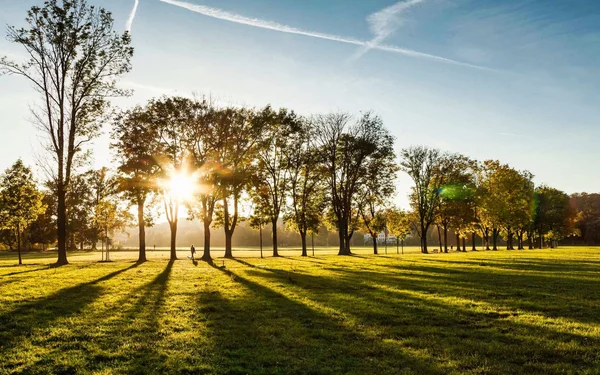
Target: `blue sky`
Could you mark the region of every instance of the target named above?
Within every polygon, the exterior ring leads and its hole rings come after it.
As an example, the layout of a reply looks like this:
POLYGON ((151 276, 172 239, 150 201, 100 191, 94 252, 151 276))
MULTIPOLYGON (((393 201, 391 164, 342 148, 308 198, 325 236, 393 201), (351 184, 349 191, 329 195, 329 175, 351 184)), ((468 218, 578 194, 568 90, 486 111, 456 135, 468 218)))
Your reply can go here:
MULTIPOLYGON (((600 191, 600 123, 600 0, 411 0, 398 2, 393 0, 140 0, 132 25, 133 43, 136 49, 133 72, 123 79, 122 86, 136 89, 134 97, 115 102, 123 108, 162 94, 210 94, 233 104, 286 106, 304 114, 342 110, 357 113, 370 109, 380 114, 397 139, 397 149, 420 143, 467 155, 480 160, 495 159, 532 172, 537 183, 545 183, 568 192, 600 191)), ((0 77, 0 129, 6 135, 0 150, 0 168, 4 169, 20 156, 32 165, 39 140, 29 121, 28 107, 37 100, 27 82, 15 77, 0 77)), ((42 0, 0 0, 0 24, 21 25, 27 9, 42 0)), ((88 0, 113 11, 117 27, 125 30, 135 0, 88 0)), ((96 143, 96 165, 109 160, 106 135, 96 143)), ((404 175, 399 179, 399 203, 405 205, 410 182, 404 175)), ((0 54, 19 55, 19 48, 1 39, 0 54)))

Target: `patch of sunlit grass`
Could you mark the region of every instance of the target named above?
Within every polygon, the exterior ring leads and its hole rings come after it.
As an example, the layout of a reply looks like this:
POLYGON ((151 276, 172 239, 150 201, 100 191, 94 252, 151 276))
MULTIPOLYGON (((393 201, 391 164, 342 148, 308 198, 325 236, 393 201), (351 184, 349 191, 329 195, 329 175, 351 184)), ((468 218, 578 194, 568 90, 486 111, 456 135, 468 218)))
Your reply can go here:
POLYGON ((140 266, 125 259, 133 253, 115 253, 116 262, 99 264, 92 260, 95 254, 73 256, 70 265, 58 268, 49 267, 50 259, 26 256, 27 267, 14 267, 14 254, 0 256, 0 373, 66 373, 99 374, 119 373, 314 374, 390 374, 495 373, 528 374, 570 373, 595 374, 600 366, 600 314, 600 261, 594 248, 570 248, 557 250, 511 251, 347 257, 327 256, 300 258, 217 260, 213 266, 157 258, 140 266))

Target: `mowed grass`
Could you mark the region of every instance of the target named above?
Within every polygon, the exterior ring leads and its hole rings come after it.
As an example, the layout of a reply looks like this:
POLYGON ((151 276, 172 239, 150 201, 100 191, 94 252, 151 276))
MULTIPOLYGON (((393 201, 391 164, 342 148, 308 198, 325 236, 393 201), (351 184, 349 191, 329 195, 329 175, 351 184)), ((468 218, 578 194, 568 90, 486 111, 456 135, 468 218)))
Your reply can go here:
POLYGON ((156 257, 141 266, 125 259, 127 253, 120 253, 114 263, 97 263, 98 254, 72 256, 70 265, 58 268, 49 267, 52 258, 27 256, 27 266, 15 267, 14 254, 0 256, 0 373, 7 374, 330 374, 600 374, 600 248, 566 248, 554 250, 496 251, 423 255, 419 254, 340 257, 328 255, 314 258, 287 257, 276 259, 241 258, 236 260, 216 260, 213 266, 184 259, 174 262, 156 257))

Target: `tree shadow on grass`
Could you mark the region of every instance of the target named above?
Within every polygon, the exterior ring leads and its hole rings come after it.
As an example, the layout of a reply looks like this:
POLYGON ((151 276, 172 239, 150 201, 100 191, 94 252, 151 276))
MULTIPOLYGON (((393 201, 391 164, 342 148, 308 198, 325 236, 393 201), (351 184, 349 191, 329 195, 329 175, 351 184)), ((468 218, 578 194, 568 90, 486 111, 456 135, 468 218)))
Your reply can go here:
MULTIPOLYGON (((89 315, 86 320, 94 323, 71 327, 67 337, 57 345, 45 344, 49 348, 54 348, 51 352, 47 352, 43 357, 27 366, 22 372, 38 372, 42 369, 47 369, 52 373, 73 374, 83 372, 103 373, 116 371, 131 374, 163 374, 170 373, 167 363, 168 357, 158 352, 158 344, 162 338, 159 334, 159 319, 167 288, 167 284, 174 262, 170 261, 165 269, 150 282, 132 290, 127 296, 115 302, 113 307, 89 315), (65 363, 64 358, 74 359, 65 363), (100 333, 95 331, 102 326, 100 333)), ((92 283, 108 280, 110 274, 92 283)), ((119 273, 140 265, 136 264, 119 272, 119 273)))
POLYGON ((523 310, 553 318, 563 318, 583 323, 600 324, 600 315, 595 312, 600 302, 600 280, 584 279, 575 279, 555 273, 546 275, 533 273, 511 272, 494 272, 483 267, 473 267, 468 269, 439 266, 426 266, 414 265, 402 266, 380 265, 394 270, 394 272, 361 271, 336 269, 337 272, 345 272, 357 280, 376 280, 381 283, 403 287, 410 284, 409 278, 422 278, 422 282, 412 286, 426 292, 449 296, 459 296, 492 302, 516 310, 523 310))
POLYGON ((264 280, 296 293, 300 300, 308 300, 333 310, 349 319, 358 321, 358 325, 369 331, 380 332, 380 341, 398 340, 416 352, 425 351, 436 354, 439 363, 453 363, 459 372, 529 373, 585 372, 598 367, 600 356, 592 347, 600 345, 600 337, 559 331, 550 326, 512 319, 512 313, 492 311, 459 304, 453 304, 436 298, 435 294, 423 293, 423 287, 416 279, 401 285, 400 290, 391 290, 361 284, 363 281, 385 283, 392 288, 396 285, 380 279, 374 279, 373 275, 320 276, 277 270, 248 270, 248 276, 264 280))
POLYGON ((206 322, 214 347, 211 357, 218 374, 360 374, 370 373, 384 374, 416 373, 423 374, 442 374, 442 370, 424 356, 415 355, 404 350, 401 346, 381 341, 351 329, 343 324, 340 317, 315 310, 301 302, 288 297, 232 271, 215 268, 244 288, 242 297, 228 298, 217 291, 200 294, 198 301, 201 313, 206 322))
POLYGON ((111 279, 137 266, 133 264, 132 266, 113 272, 95 280, 60 290, 49 296, 22 305, 11 311, 6 312, 0 315, 0 357, 20 345, 26 345, 38 330, 51 326, 54 321, 78 314, 88 305, 98 298, 101 294, 102 288, 97 284, 111 279))
POLYGON ((167 284, 175 262, 171 260, 162 272, 150 282, 134 290, 127 298, 120 301, 115 306, 112 313, 108 311, 109 315, 118 314, 119 319, 112 322, 106 334, 96 343, 103 348, 103 352, 93 357, 90 361, 93 369, 100 372, 104 369, 111 369, 114 361, 118 360, 125 363, 125 371, 129 374, 164 374, 169 373, 168 356, 157 349, 162 339, 159 331, 160 327, 159 321, 165 300, 165 296, 167 289, 167 284), (125 304, 126 300, 133 300, 131 304, 125 304), (119 341, 115 343, 115 337, 120 337, 119 341))
POLYGON ((536 259, 535 260, 526 258, 517 260, 511 259, 504 259, 500 260, 490 259, 475 259, 462 261, 439 259, 427 259, 428 262, 444 263, 468 266, 468 267, 479 266, 486 267, 486 266, 508 270, 517 271, 557 272, 590 272, 600 275, 600 261, 588 260, 590 261, 566 260, 559 259, 552 261, 547 261, 536 259))

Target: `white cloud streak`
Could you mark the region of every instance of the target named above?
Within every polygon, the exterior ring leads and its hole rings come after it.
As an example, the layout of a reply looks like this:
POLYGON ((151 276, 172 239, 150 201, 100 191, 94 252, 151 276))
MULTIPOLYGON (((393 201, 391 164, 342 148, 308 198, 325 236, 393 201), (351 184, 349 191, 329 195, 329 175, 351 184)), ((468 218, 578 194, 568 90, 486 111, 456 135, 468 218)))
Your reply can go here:
MULTIPOLYGON (((374 45, 370 42, 360 40, 336 35, 316 32, 301 29, 281 24, 271 21, 247 17, 220 9, 186 2, 177 0, 160 0, 161 2, 189 10, 190 11, 210 17, 231 22, 264 29, 291 34, 300 35, 359 46, 377 50, 401 54, 413 57, 422 58, 475 69, 492 71, 492 69, 461 62, 446 58, 390 45, 382 45, 378 44, 374 45)), ((425 0, 409 0, 412 2, 425 0)))
POLYGON ((352 57, 352 60, 357 60, 370 50, 377 47, 394 33, 403 23, 403 19, 400 17, 402 13, 417 5, 428 0, 404 0, 370 15, 367 19, 371 31, 374 36, 374 38, 359 49, 356 54, 352 57))
POLYGON ((126 29, 130 34, 132 29, 132 28, 137 12, 137 11, 139 4, 139 0, 135 0, 134 5, 127 22, 126 25, 126 29))

